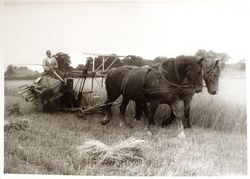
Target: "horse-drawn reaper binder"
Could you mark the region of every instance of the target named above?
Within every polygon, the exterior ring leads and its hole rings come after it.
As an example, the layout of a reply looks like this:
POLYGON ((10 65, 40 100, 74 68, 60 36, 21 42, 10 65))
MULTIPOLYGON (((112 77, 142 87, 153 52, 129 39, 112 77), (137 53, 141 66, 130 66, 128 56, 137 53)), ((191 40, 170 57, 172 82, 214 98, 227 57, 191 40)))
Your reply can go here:
MULTIPOLYGON (((92 65, 92 71, 87 71, 90 65, 89 60, 85 67, 82 71, 75 71, 72 73, 76 73, 78 77, 78 80, 74 80, 74 77, 68 77, 66 76, 64 80, 54 69, 50 69, 49 73, 42 74, 40 77, 33 81, 33 85, 26 85, 20 86, 20 91, 17 93, 20 95, 28 102, 34 102, 38 108, 42 108, 42 110, 59 110, 67 112, 78 112, 77 116, 81 117, 87 114, 99 113, 103 113, 103 110, 107 104, 101 103, 90 106, 85 98, 85 94, 92 94, 94 91, 94 83, 97 77, 102 79, 102 86, 105 76, 106 72, 108 71, 118 58, 123 56, 86 53, 83 54, 88 55, 93 55, 97 56, 102 57, 102 61, 101 65, 97 68, 95 68, 95 58, 93 58, 92 65), (90 90, 86 90, 86 82, 87 78, 91 79, 91 83, 90 90), (105 62, 111 58, 112 56, 112 62, 106 69, 104 66, 105 62), (77 81, 75 85, 73 81, 77 81)), ((121 103, 119 102, 114 102, 113 105, 121 103)))

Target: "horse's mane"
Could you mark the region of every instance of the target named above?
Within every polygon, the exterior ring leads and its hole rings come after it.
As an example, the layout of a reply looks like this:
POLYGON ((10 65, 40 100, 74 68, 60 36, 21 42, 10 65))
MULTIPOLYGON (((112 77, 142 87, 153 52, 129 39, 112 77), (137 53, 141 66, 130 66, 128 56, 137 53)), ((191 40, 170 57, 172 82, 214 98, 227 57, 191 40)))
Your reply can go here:
POLYGON ((125 65, 122 67, 126 68, 131 69, 140 68, 138 66, 130 65, 125 65))
POLYGON ((161 68, 165 70, 163 71, 167 71, 170 73, 168 74, 175 73, 176 73, 177 68, 179 72, 179 73, 183 73, 186 71, 180 71, 186 69, 188 66, 193 65, 195 64, 196 58, 193 56, 188 56, 180 55, 182 56, 178 56, 175 58, 169 58, 161 63, 161 68))

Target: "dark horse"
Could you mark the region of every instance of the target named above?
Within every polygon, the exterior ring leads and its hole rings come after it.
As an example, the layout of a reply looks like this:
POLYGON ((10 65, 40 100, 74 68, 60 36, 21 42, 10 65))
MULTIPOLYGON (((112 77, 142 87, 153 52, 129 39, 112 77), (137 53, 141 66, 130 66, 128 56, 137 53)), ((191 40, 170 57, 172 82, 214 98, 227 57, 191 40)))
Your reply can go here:
MULTIPOLYGON (((213 61, 215 60, 211 60, 207 59, 205 60, 203 60, 203 78, 204 80, 209 94, 214 95, 216 95, 218 93, 219 89, 219 80, 221 72, 221 68, 219 64, 219 60, 213 61)), ((189 115, 190 117, 190 106, 193 96, 195 93, 188 95, 183 101, 184 101, 184 114, 186 122, 185 125, 186 128, 191 128, 190 120, 189 115)), ((136 111, 135 118, 136 120, 140 120, 141 114, 142 109, 146 118, 148 117, 148 112, 147 105, 146 103, 142 103, 138 101, 136 103, 136 111)), ((162 126, 166 126, 170 124, 175 118, 176 117, 173 110, 171 110, 171 113, 169 118, 164 121, 163 120, 162 126)))
POLYGON ((178 56, 180 57, 168 59, 157 66, 140 68, 131 67, 125 66, 113 69, 108 72, 105 82, 107 94, 106 109, 107 113, 102 123, 105 124, 109 122, 112 117, 112 112, 110 103, 116 100, 121 95, 123 95, 123 100, 120 106, 121 118, 120 125, 125 124, 125 114, 126 108, 130 99, 136 102, 145 103, 149 102, 150 104, 148 130, 154 122, 154 117, 156 110, 160 104, 169 104, 174 111, 177 121, 180 134, 178 135, 181 137, 186 137, 183 131, 182 118, 181 113, 183 109, 179 102, 192 94, 196 92, 201 92, 203 87, 202 68, 202 64, 203 58, 198 59, 192 56, 178 56))

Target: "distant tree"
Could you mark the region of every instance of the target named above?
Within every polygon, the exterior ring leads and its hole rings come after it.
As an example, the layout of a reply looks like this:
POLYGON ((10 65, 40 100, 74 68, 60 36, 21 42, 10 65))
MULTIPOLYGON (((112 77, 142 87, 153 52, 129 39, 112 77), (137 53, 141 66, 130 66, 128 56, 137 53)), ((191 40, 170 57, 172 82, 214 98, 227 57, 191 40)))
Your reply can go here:
POLYGON ((142 59, 143 65, 143 66, 147 65, 151 65, 153 61, 148 59, 142 59))
POLYGON ((35 74, 38 75, 40 74, 38 71, 34 71, 35 74))
POLYGON ((28 67, 24 66, 19 66, 21 67, 16 67, 16 70, 28 70, 28 67))
POLYGON ((7 69, 5 73, 5 75, 14 75, 15 71, 15 69, 13 65, 9 65, 8 64, 7 69))
POLYGON ((80 64, 74 69, 79 70, 84 70, 85 66, 82 64, 80 64))
MULTIPOLYGON (((117 58, 114 53, 113 55, 115 56, 112 56, 108 57, 109 58, 105 61, 104 66, 104 70, 106 70, 111 64, 111 67, 109 69, 117 67, 122 66, 121 60, 118 58, 117 60, 116 57, 117 58), (116 59, 115 63, 114 61, 116 59)), ((94 58, 95 60, 95 65, 94 69, 96 70, 99 69, 97 70, 102 70, 102 67, 99 66, 103 63, 103 57, 104 57, 104 59, 108 58, 106 56, 99 56, 94 58)), ((88 67, 88 71, 92 71, 93 65, 93 59, 92 57, 88 57, 86 62, 86 66, 89 63, 88 67)))
MULTIPOLYGON (((97 69, 102 63, 102 57, 100 56, 98 56, 94 58, 95 60, 95 65, 94 69, 97 70, 97 69)), ((101 68, 98 69, 101 70, 101 68)))
POLYGON ((7 78, 11 76, 13 80, 14 79, 33 79, 37 78, 40 74, 38 71, 34 71, 25 66, 21 66, 19 67, 11 65, 8 65, 7 69, 5 73, 5 77, 7 77, 7 78))
POLYGON ((159 56, 160 57, 156 57, 152 62, 152 64, 155 64, 163 62, 165 60, 167 60, 167 57, 159 56))
POLYGON ((143 60, 143 58, 139 56, 131 55, 129 55, 125 57, 122 62, 122 65, 127 65, 138 66, 140 67, 144 65, 143 60))
POLYGON ((245 71, 246 65, 245 61, 246 63, 245 59, 243 59, 238 62, 239 66, 239 68, 241 71, 245 71))
POLYGON ((212 50, 207 51, 202 49, 199 49, 195 54, 195 55, 208 58, 210 59, 217 60, 217 58, 220 62, 222 68, 225 68, 225 63, 228 62, 228 61, 230 58, 228 54, 224 53, 218 53, 212 50))
POLYGON ((122 62, 121 59, 116 57, 114 53, 113 55, 115 56, 110 56, 104 64, 104 68, 106 71, 109 66, 111 67, 108 69, 115 68, 122 66, 122 62), (115 62, 113 61, 116 60, 115 62))
POLYGON ((194 54, 201 57, 208 57, 208 52, 207 54, 206 50, 200 49, 194 54))
POLYGON ((70 66, 71 62, 70 57, 69 55, 65 53, 60 52, 55 55, 53 55, 57 61, 58 65, 58 69, 61 71, 68 71, 72 70, 72 67, 70 66))
POLYGON ((75 69, 71 66, 70 65, 68 71, 71 72, 75 69))
POLYGON ((225 67, 225 63, 229 61, 228 60, 231 58, 225 53, 217 53, 212 51, 215 57, 215 59, 219 59, 221 66, 224 70, 225 67))

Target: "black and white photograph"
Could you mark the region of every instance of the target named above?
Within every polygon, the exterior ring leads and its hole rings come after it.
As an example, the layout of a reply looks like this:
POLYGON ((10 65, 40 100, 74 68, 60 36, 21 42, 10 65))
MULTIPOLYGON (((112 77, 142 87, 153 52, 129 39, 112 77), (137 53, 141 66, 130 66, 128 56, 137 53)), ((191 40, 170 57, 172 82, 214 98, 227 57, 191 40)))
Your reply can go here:
POLYGON ((2 0, 0 4, 1 30, 1 103, 1 146, 2 172, 0 177, 5 178, 61 176, 71 177, 80 176, 196 176, 248 176, 248 139, 247 108, 248 71, 250 31, 250 3, 246 0, 185 0, 145 1, 65 0, 2 0))

